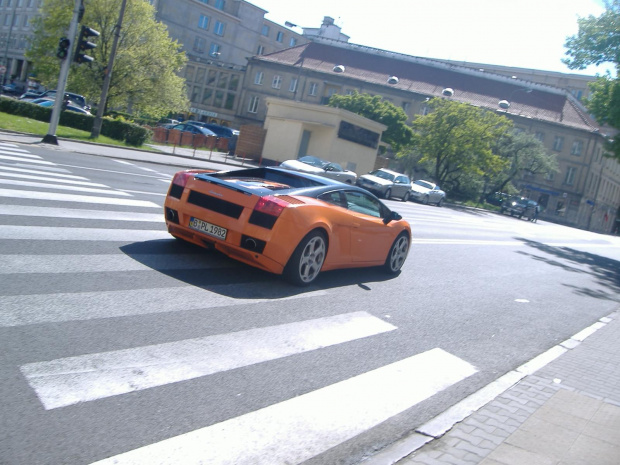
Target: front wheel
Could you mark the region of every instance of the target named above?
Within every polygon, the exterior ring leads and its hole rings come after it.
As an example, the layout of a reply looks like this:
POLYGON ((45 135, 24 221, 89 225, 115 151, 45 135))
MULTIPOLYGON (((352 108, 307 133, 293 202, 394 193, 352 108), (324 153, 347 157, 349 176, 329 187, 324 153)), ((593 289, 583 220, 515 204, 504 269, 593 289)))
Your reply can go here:
POLYGON ((409 200, 410 194, 408 190, 403 197, 402 200, 403 202, 407 202, 409 200))
POLYGON ((402 267, 408 254, 409 248, 409 236, 405 233, 401 233, 394 242, 390 250, 384 266, 385 271, 390 274, 396 274, 402 267))
POLYGON ((385 199, 390 199, 391 197, 391 189, 388 188, 385 193, 384 196, 385 199))
POLYGON ((310 233, 300 242, 287 264, 284 270, 285 278, 292 283, 297 285, 304 286, 313 282, 318 276, 326 256, 327 248, 327 242, 325 236, 321 231, 315 230, 310 233))
POLYGON ((442 206, 444 202, 444 198, 442 197, 437 204, 438 207, 442 207, 442 206))
POLYGON ((423 204, 426 205, 429 203, 429 197, 428 195, 424 197, 422 201, 423 204))

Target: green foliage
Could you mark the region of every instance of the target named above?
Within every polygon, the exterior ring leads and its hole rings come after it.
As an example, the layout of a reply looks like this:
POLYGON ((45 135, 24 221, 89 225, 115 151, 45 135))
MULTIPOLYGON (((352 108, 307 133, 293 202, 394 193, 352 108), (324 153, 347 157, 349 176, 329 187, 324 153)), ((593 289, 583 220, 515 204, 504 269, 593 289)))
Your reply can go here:
MULTIPOLYGON (((123 118, 116 119, 104 118, 102 122, 101 134, 116 140, 123 141, 132 146, 141 146, 151 137, 151 133, 148 129, 124 120, 123 118)), ((50 120, 52 108, 40 106, 32 103, 4 97, 0 98, 0 112, 24 117, 48 123, 50 120)), ((84 114, 70 111, 63 111, 60 116, 59 123, 60 125, 91 132, 94 120, 94 116, 84 114)))
MULTIPOLYGON (((170 39, 165 26, 155 20, 154 7, 144 0, 128 0, 119 39, 108 96, 107 108, 119 109, 139 114, 147 114, 156 119, 169 113, 186 111, 189 105, 184 79, 177 74, 185 67, 186 59, 180 44, 170 39)), ((98 31, 102 34, 92 41, 98 46, 88 53, 96 59, 92 65, 72 63, 67 89, 86 96, 88 100, 95 102, 99 100, 110 57, 115 28, 119 16, 121 0, 85 0, 85 13, 81 23, 98 31)), ((55 56, 59 38, 66 35, 71 20, 72 12, 66 0, 44 0, 41 9, 44 14, 33 21, 34 34, 32 44, 26 55, 33 64, 38 79, 49 88, 56 88, 61 61, 55 56)), ((71 38, 73 50, 76 38, 71 38)))
POLYGON ((453 194, 459 192, 468 197, 473 192, 480 192, 483 178, 496 176, 507 167, 508 162, 494 151, 498 141, 512 126, 512 122, 504 117, 483 109, 466 104, 435 97, 426 104, 433 110, 427 115, 417 117, 412 124, 414 135, 410 147, 398 155, 405 165, 417 171, 425 172, 446 191, 453 194))
POLYGON ((394 105, 377 95, 375 96, 354 92, 353 94, 347 95, 333 95, 328 102, 328 106, 340 108, 350 111, 387 126, 386 130, 382 136, 382 141, 391 145, 393 150, 397 153, 403 146, 408 145, 413 134, 412 130, 407 124, 407 116, 403 109, 394 105))
MULTIPOLYGON (((610 74, 598 78, 596 82, 590 84, 591 96, 585 104, 600 124, 607 125, 620 131, 620 82, 617 75, 620 70, 620 0, 612 0, 606 4, 606 11, 599 17, 590 16, 578 19, 579 30, 577 34, 568 38, 564 44, 567 49, 566 54, 569 58, 562 60, 572 69, 583 69, 592 64, 597 65, 605 63, 613 63, 616 67, 616 77, 612 78, 610 74)), ((620 162, 620 141, 616 140, 609 140, 605 148, 620 162)))

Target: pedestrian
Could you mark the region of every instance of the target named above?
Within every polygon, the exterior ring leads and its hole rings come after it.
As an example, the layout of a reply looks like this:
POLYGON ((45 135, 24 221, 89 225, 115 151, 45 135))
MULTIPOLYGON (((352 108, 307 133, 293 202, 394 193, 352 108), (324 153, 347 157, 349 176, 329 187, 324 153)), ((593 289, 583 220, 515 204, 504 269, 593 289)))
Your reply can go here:
POLYGON ((538 214, 540 210, 540 206, 538 205, 536 205, 533 216, 531 220, 533 222, 537 222, 538 214))

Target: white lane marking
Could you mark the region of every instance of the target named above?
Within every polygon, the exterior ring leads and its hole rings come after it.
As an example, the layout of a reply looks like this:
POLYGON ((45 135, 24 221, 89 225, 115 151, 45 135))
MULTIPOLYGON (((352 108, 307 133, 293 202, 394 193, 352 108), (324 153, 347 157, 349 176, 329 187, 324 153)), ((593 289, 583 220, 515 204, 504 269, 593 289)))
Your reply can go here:
POLYGON ((54 201, 74 202, 83 203, 104 204, 143 207, 161 208, 161 206, 149 201, 144 201, 129 199, 120 199, 89 196, 84 196, 71 194, 38 192, 6 189, 0 189, 0 197, 5 197, 54 201))
POLYGON ((130 256, 122 254, 98 254, 96 255, 0 255, 0 274, 37 273, 76 273, 109 272, 184 269, 207 269, 219 267, 227 263, 227 259, 214 259, 221 256, 210 257, 207 261, 202 254, 139 254, 130 256))
POLYGON ((42 159, 42 157, 37 155, 32 154, 26 150, 22 149, 18 149, 0 148, 0 154, 9 155, 13 155, 25 158, 42 159))
POLYGON ((41 160, 34 160, 26 159, 22 157, 18 157, 5 155, 0 155, 0 159, 5 160, 24 162, 35 164, 50 165, 57 165, 54 163, 41 160))
MULTIPOLYGON (((4 173, 7 171, 26 173, 34 175, 50 176, 49 170, 46 171, 37 169, 30 169, 18 168, 6 166, 0 166, 0 172, 4 173)), ((54 176, 58 178, 62 178, 82 180, 88 180, 88 178, 80 176, 73 175, 67 174, 54 174, 54 176)), ((69 173, 69 171, 64 169, 58 169, 54 171, 60 171, 64 173, 69 173)))
POLYGON ((27 364, 21 367, 22 372, 47 410, 188 380, 315 350, 398 329, 365 312, 356 312, 347 314, 273 326, 149 346, 27 364))
POLYGON ((238 417, 96 462, 96 465, 127 464, 135 465, 180 464, 188 465, 197 464, 273 465, 278 464, 299 464, 358 435, 477 372, 472 365, 440 349, 434 349, 332 385, 238 417))
MULTIPOLYGON (((44 166, 38 165, 33 168, 47 172, 62 173, 70 173, 70 171, 63 168, 59 168, 57 165, 51 164, 54 166, 44 166)), ((28 164, 18 163, 11 163, 10 165, 6 162, 0 161, 0 165, 3 169, 7 169, 8 165, 13 168, 16 167, 22 167, 26 170, 32 170, 33 166, 28 164)))
MULTIPOLYGON (((483 240, 451 239, 413 239, 411 243, 419 245, 485 245, 508 246, 522 246, 526 247, 530 246, 526 242, 521 240, 505 241, 487 239, 483 240)), ((572 247, 576 248, 583 247, 620 247, 620 243, 616 244, 608 241, 596 243, 578 242, 561 242, 545 241, 545 245, 553 247, 572 247)))
POLYGON ((39 207, 29 206, 26 208, 16 205, 0 205, 0 215, 39 217, 66 218, 89 219, 123 221, 148 222, 163 223, 164 219, 163 213, 150 213, 128 212, 116 211, 94 210, 70 209, 47 207, 39 207))
POLYGON ((12 186, 33 187, 37 188, 83 192, 90 193, 131 197, 131 194, 121 191, 113 190, 112 188, 104 189, 100 189, 84 187, 64 185, 59 185, 27 181, 11 180, 0 179, 0 184, 6 184, 12 186))
MULTIPOLYGON (((87 181, 80 181, 71 179, 61 178, 56 178, 52 177, 48 174, 44 176, 31 175, 20 173, 10 173, 4 172, 0 170, 0 176, 11 178, 26 179, 39 181, 43 181, 55 183, 65 183, 75 185, 79 185, 95 187, 110 187, 104 184, 95 183, 87 181)), ((11 184, 10 180, 9 182, 6 184, 11 184)))
POLYGON ((0 229, 0 239, 19 240, 44 240, 55 241, 59 240, 70 241, 109 241, 130 242, 145 241, 163 239, 171 239, 167 231, 147 230, 117 229, 83 228, 59 227, 23 226, 3 225, 0 229))
MULTIPOLYGON (((288 297, 273 297, 268 286, 263 283, 249 283, 243 284, 248 296, 253 294, 254 298, 242 298, 228 297, 238 291, 239 284, 234 284, 213 286, 209 291, 193 286, 182 286, 165 288, 118 291, 107 291, 9 296, 0 296, 0 327, 11 327, 34 324, 60 322, 89 320, 184 311, 208 308, 226 307, 255 304, 262 305, 275 300, 279 302, 301 298, 310 298, 327 295, 326 291, 313 291, 288 297)), ((235 268, 241 265, 231 261, 229 268, 235 268)), ((212 274, 217 274, 218 270, 214 270, 212 274)))

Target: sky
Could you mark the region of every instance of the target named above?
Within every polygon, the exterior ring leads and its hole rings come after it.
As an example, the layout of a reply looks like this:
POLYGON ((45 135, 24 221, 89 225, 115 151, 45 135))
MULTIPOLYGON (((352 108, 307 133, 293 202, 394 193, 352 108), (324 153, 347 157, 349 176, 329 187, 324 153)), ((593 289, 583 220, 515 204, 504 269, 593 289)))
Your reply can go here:
POLYGON ((267 10, 266 18, 282 25, 287 21, 303 27, 319 28, 325 16, 331 16, 349 38, 348 42, 414 56, 507 66, 588 75, 604 74, 607 69, 614 70, 609 66, 598 67, 592 66, 583 71, 570 69, 560 61, 565 57, 565 39, 578 32, 577 17, 600 16, 604 11, 603 0, 354 0, 248 0, 253 4, 267 10))

